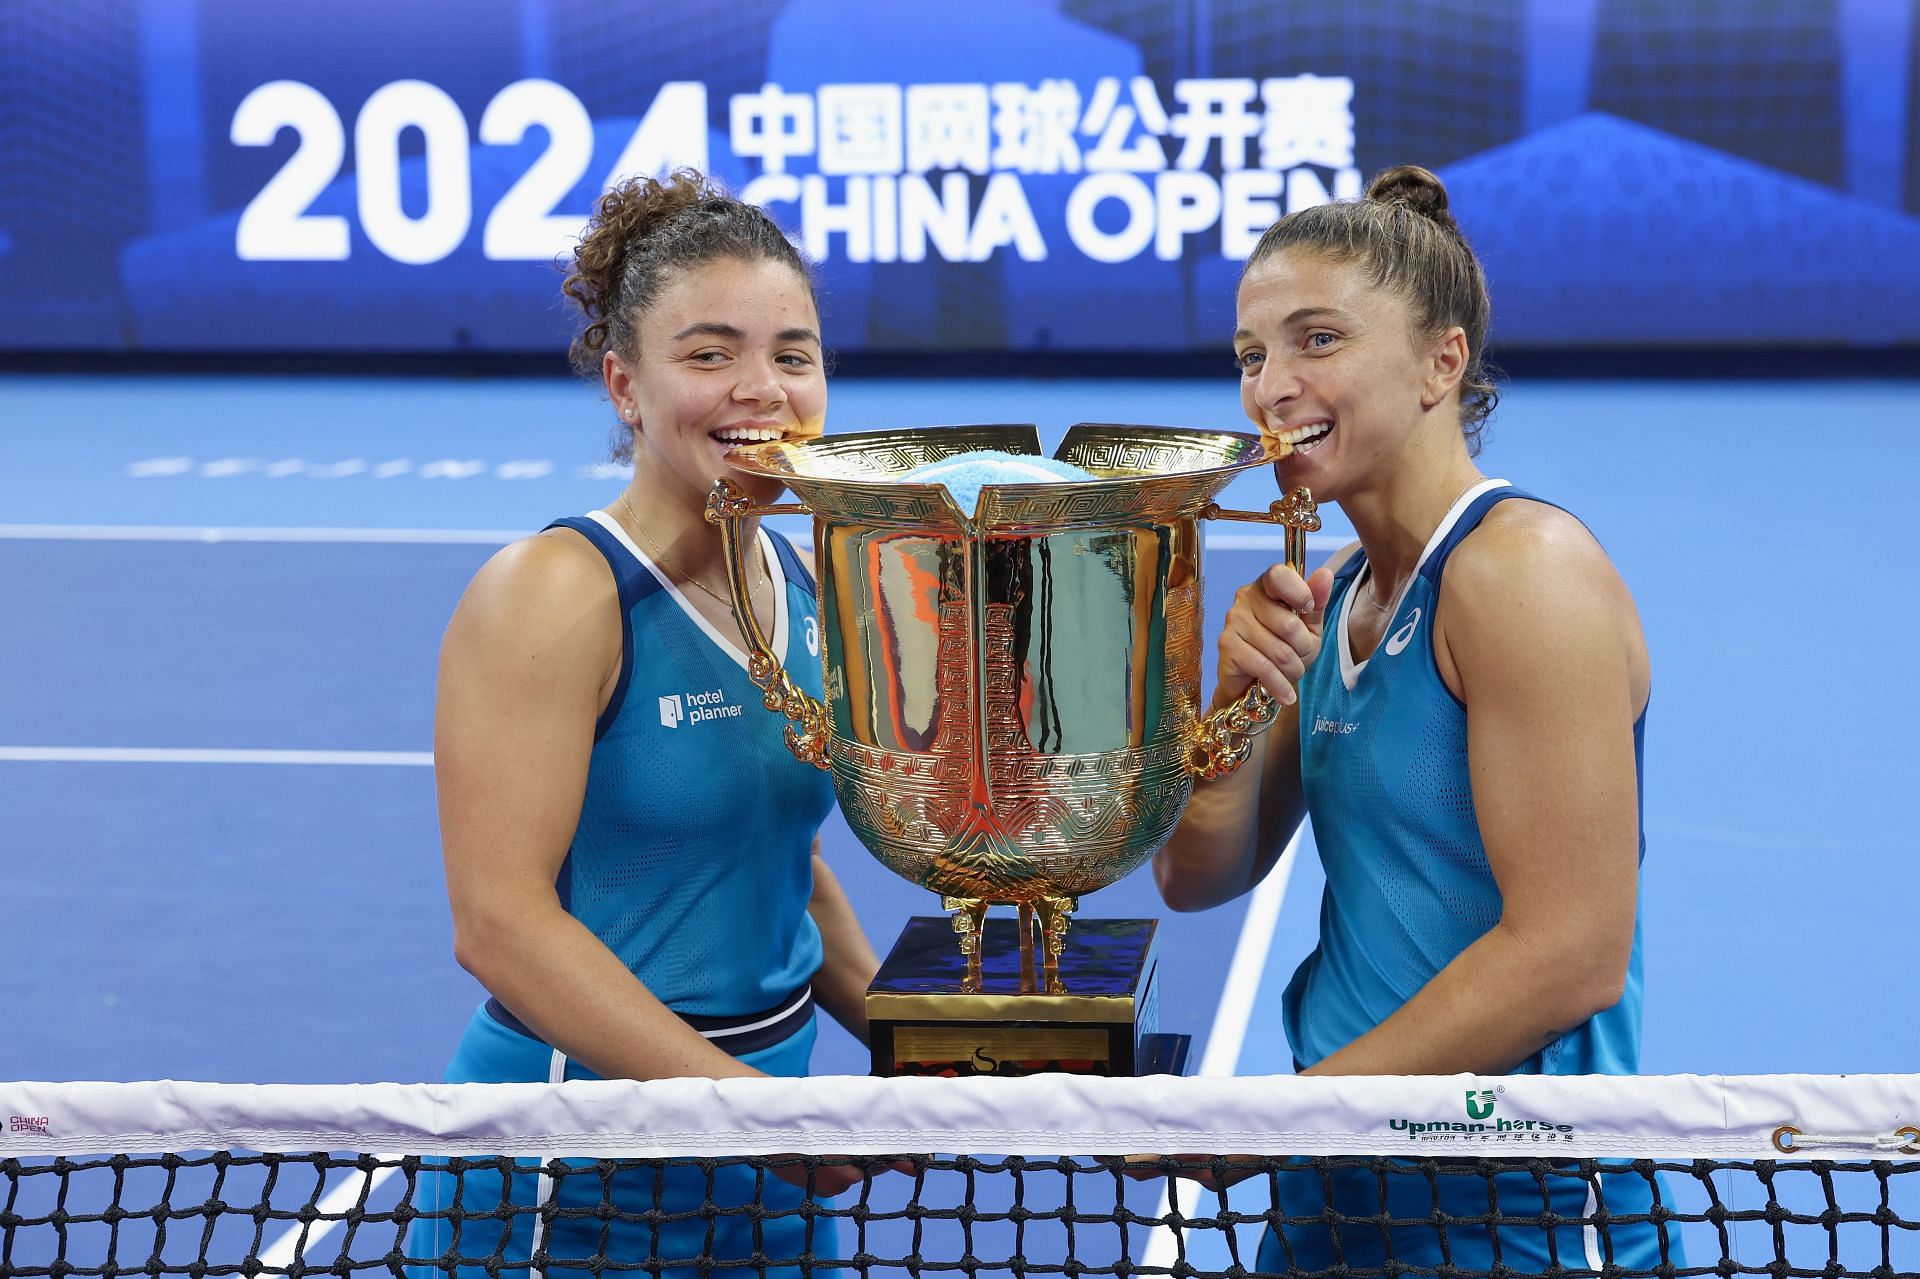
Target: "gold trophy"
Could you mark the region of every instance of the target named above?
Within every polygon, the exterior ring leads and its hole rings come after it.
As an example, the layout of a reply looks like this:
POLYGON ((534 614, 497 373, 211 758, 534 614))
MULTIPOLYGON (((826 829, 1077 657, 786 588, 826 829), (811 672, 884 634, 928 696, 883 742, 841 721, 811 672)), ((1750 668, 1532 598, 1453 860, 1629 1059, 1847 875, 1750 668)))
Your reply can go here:
POLYGON ((1071 920, 1079 896, 1117 881, 1145 861, 1174 831, 1195 780, 1237 768, 1277 708, 1259 685, 1215 713, 1202 713, 1201 520, 1242 519, 1286 525, 1288 562, 1304 572, 1305 535, 1320 525, 1304 488, 1262 512, 1222 511, 1212 500, 1237 474, 1273 460, 1255 434, 1083 423, 1069 430, 1056 456, 1094 475, 1093 481, 986 485, 975 512, 961 511, 943 486, 897 480, 924 463, 983 449, 1039 456, 1038 429, 1026 424, 877 431, 744 446, 728 455, 736 470, 780 479, 801 502, 755 506, 730 479, 717 480, 705 514, 723 532, 733 603, 767 707, 788 717, 787 744, 797 757, 830 772, 848 825, 885 866, 940 895, 952 918, 914 918, 867 993, 875 1073, 1008 1073, 1057 1068, 1116 1074, 1179 1071, 1188 1037, 1157 1033, 1153 920, 1071 920), (813 515, 825 702, 797 689, 752 613, 739 520, 781 512, 813 515), (1017 918, 988 917, 994 904, 1015 906, 1017 918))

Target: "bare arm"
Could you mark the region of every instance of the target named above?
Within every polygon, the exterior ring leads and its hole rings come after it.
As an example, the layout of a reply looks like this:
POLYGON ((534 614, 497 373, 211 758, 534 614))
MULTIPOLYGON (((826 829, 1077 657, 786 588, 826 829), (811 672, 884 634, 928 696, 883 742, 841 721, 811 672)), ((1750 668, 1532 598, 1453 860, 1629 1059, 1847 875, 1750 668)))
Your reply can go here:
POLYGON ((1633 729, 1648 688, 1645 651, 1631 599, 1605 556, 1571 517, 1542 508, 1502 508, 1459 547, 1443 580, 1436 654, 1468 706, 1468 763, 1480 832, 1503 905, 1500 919, 1379 1026, 1314 1066, 1313 1074, 1505 1072, 1621 998, 1634 932, 1638 878, 1638 808, 1633 729))
POLYGON ((573 534, 549 533, 514 544, 484 566, 461 601, 443 642, 436 714, 435 761, 445 863, 458 962, 547 1042, 606 1078, 757 1075, 706 1041, 664 1006, 601 941, 560 906, 555 883, 576 827, 585 788, 594 724, 621 656, 617 591, 603 560, 573 534))
POLYGON ((1249 759, 1233 773, 1195 784, 1188 806, 1169 841, 1154 855, 1153 870, 1164 901, 1174 910, 1193 911, 1219 905, 1251 890, 1272 868, 1304 814, 1299 753, 1297 683, 1320 650, 1323 609, 1331 589, 1334 568, 1352 551, 1349 547, 1306 580, 1279 564, 1237 592, 1219 643, 1219 679, 1212 703, 1214 710, 1227 705, 1257 681, 1281 703, 1275 722, 1253 738, 1249 759))
POLYGON ((812 859, 814 888, 808 911, 820 930, 824 952, 823 966, 814 979, 815 996, 819 1003, 862 1044, 869 1042, 864 998, 880 963, 858 921, 840 883, 819 852, 817 839, 812 859))

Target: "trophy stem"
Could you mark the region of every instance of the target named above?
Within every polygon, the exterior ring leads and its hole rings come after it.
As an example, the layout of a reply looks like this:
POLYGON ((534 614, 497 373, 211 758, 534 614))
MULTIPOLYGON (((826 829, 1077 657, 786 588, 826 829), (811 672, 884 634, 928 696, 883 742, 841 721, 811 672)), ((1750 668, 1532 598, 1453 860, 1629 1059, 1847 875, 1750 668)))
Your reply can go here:
POLYGON ((1028 902, 1022 902, 1017 905, 1018 919, 1017 931, 1019 950, 1020 974, 1020 988, 1022 992, 1033 992, 1036 988, 1034 932, 1035 913, 1033 905, 1028 902))
MULTIPOLYGON (((1072 913, 1077 909, 1077 899, 1070 897, 1049 897, 1038 900, 1037 905, 1043 937, 1044 953, 1044 970, 1047 992, 1051 994, 1064 993, 1064 985, 1059 973, 1059 960, 1066 947, 1066 938, 1072 913)), ((1022 937, 1023 945, 1027 944, 1030 934, 1023 928, 1022 937)), ((1023 906, 1023 919, 1027 910, 1023 906)))
POLYGON ((968 963, 963 986, 966 993, 978 993, 982 987, 982 966, 985 923, 989 904, 982 899, 946 896, 942 900, 942 908, 956 912, 952 918, 952 928, 959 936, 959 946, 968 963))

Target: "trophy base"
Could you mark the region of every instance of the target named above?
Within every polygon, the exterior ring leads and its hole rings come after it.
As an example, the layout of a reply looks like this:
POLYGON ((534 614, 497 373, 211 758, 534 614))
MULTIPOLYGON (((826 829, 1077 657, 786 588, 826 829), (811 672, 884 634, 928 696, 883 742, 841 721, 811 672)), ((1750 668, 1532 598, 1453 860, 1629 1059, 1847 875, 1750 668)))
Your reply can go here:
POLYGON ((1009 918, 988 918, 980 937, 978 976, 973 976, 947 917, 913 917, 882 965, 866 996, 874 1075, 1020 1075, 1066 1072, 1122 1076, 1184 1072, 1191 1036, 1159 1033, 1154 919, 1077 919, 1058 958, 1057 980, 1036 981, 1031 962, 1022 967, 1017 922, 1009 918))

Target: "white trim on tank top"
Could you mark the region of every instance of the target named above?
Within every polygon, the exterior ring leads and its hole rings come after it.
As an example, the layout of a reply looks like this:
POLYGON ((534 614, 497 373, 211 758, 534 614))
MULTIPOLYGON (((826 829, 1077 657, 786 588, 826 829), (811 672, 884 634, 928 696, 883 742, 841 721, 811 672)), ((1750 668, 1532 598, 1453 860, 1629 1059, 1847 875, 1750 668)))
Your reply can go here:
MULTIPOLYGON (((1408 590, 1425 565, 1471 504, 1485 493, 1511 485, 1508 480, 1488 478, 1476 483, 1457 498, 1427 542, 1413 568, 1394 596, 1388 614, 1390 629, 1408 590)), ((1337 625, 1337 647, 1342 683, 1349 692, 1355 688, 1359 677, 1372 658, 1356 662, 1353 657, 1349 634, 1349 617, 1353 599, 1371 578, 1371 564, 1368 560, 1355 576, 1342 600, 1337 625)))
MULTIPOLYGON (((736 638, 723 635, 681 591, 676 583, 648 556, 644 553, 614 517, 602 510, 592 510, 586 516, 608 530, 661 584, 664 589, 693 623, 728 656, 744 670, 749 668, 749 657, 736 638)), ((759 531, 759 540, 774 590, 775 616, 771 645, 774 652, 784 664, 786 657, 788 613, 785 578, 781 561, 768 532, 764 528, 759 531)))

